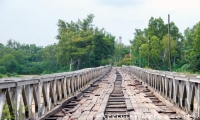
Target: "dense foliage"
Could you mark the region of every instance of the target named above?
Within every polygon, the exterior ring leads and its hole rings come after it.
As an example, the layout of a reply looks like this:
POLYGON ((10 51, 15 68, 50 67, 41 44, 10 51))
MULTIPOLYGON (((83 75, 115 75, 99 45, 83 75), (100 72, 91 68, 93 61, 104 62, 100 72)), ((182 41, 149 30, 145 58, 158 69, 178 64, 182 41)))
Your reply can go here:
POLYGON ((70 23, 59 20, 58 23, 58 35, 56 36, 58 40, 58 44, 49 45, 45 47, 36 46, 35 44, 22 44, 12 39, 8 41, 6 45, 0 44, 0 77, 2 77, 1 74, 7 74, 7 76, 14 76, 18 74, 43 74, 57 72, 62 71, 75 70, 83 68, 100 66, 101 65, 112 64, 112 56, 114 52, 115 42, 115 37, 110 34, 107 34, 104 30, 93 26, 92 23, 94 15, 90 14, 92 15, 88 15, 86 19, 80 20, 76 22, 71 21, 70 23))
MULTIPOLYGON (((169 61, 168 40, 168 24, 164 24, 163 20, 160 18, 155 18, 151 17, 149 21, 148 27, 143 30, 139 29, 135 29, 134 38, 131 42, 132 49, 133 51, 133 55, 132 64, 143 67, 147 67, 155 69, 164 70, 169 70, 169 66, 168 59, 169 61)), ((170 43, 171 61, 172 69, 173 71, 177 71, 186 72, 186 71, 193 72, 199 72, 200 68, 200 46, 199 48, 200 42, 200 22, 195 25, 194 27, 186 29, 183 36, 180 32, 178 28, 173 21, 170 24, 170 43)))
POLYGON ((132 63, 131 64, 130 50, 130 46, 128 46, 124 45, 121 41, 116 40, 115 45, 115 49, 113 57, 112 57, 114 65, 118 66, 125 65, 131 65, 132 63))
MULTIPOLYGON (((58 44, 49 45, 45 47, 37 46, 34 44, 23 44, 11 39, 4 45, 0 43, 0 78, 3 74, 7 74, 7 76, 17 76, 17 74, 43 74, 64 71, 78 70, 83 68, 94 67, 109 64, 120 66, 124 64, 127 65, 134 65, 162 70, 169 70, 168 59, 169 61, 168 42, 168 25, 160 18, 150 18, 148 26, 143 30, 139 29, 135 29, 134 38, 130 40, 131 46, 126 46, 121 42, 121 38, 115 41, 115 37, 107 33, 104 29, 100 29, 92 24, 94 15, 90 14, 85 19, 74 22, 66 22, 63 20, 59 20, 57 25, 58 27, 58 34, 56 37, 58 41, 58 44)), ((180 33, 178 28, 173 21, 170 24, 170 41, 171 63, 173 71, 179 71, 183 72, 187 71, 192 72, 200 72, 200 22, 195 25, 191 28, 187 28, 184 32, 184 36, 180 33)))
POLYGON ((59 41, 58 46, 58 62, 60 66, 64 66, 70 69, 71 71, 71 67, 74 63, 77 69, 88 67, 94 67, 102 65, 111 64, 112 60, 111 58, 114 52, 114 41, 115 37, 105 32, 104 29, 100 29, 97 27, 93 27, 92 23, 94 16, 95 15, 90 14, 87 18, 83 20, 84 21, 79 20, 76 22, 71 21, 70 23, 59 20, 58 25, 59 29, 59 33, 57 37, 59 41))
POLYGON ((44 48, 39 46, 37 46, 34 44, 21 44, 18 42, 14 40, 8 40, 7 44, 5 46, 2 44, 0 44, 0 74, 7 74, 8 76, 12 76, 18 73, 19 74, 34 74, 49 73, 54 72, 58 70, 57 60, 56 56, 57 46, 56 44, 52 45, 50 45, 44 48))

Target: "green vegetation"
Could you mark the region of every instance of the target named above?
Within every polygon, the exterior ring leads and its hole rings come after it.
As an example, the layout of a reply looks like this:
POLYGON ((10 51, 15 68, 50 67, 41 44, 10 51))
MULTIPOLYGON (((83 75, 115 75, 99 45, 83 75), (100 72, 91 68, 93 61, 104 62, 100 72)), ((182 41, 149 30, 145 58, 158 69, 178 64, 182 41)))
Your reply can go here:
POLYGON ((9 119, 7 120, 11 119, 14 119, 14 116, 11 115, 9 111, 9 106, 6 104, 4 104, 2 114, 3 114, 1 120, 9 119))
POLYGON ((129 65, 133 64, 131 62, 129 51, 130 53, 130 46, 127 46, 120 42, 122 41, 119 41, 118 43, 118 39, 115 43, 115 49, 113 57, 112 57, 114 65, 118 66, 125 65, 129 65))
POLYGON ((78 69, 88 67, 94 67, 111 63, 110 59, 114 51, 114 41, 115 37, 110 34, 108 34, 103 30, 105 29, 100 29, 97 27, 93 27, 92 23, 94 16, 94 15, 90 14, 92 15, 88 15, 88 17, 82 21, 79 20, 76 22, 71 21, 70 23, 64 22, 63 20, 59 20, 58 25, 59 28, 57 38, 59 40, 58 47, 58 63, 60 66, 64 66, 70 70, 71 70, 73 64, 75 64, 77 70, 78 69))
POLYGON ((34 44, 22 44, 12 39, 8 40, 7 45, 0 44, 0 78, 6 75, 9 77, 13 76, 18 78, 18 74, 29 75, 40 74, 44 74, 58 72, 76 70, 89 67, 94 67, 102 65, 111 64, 112 62, 112 56, 114 52, 115 37, 107 33, 104 29, 100 29, 92 25, 92 22, 95 15, 89 14, 86 19, 80 20, 76 22, 70 21, 72 22, 64 22, 63 20, 59 20, 57 26, 58 24, 58 34, 56 37, 58 40, 58 44, 54 44, 46 46, 47 47, 37 46, 34 44))
POLYGON ((24 119, 24 115, 23 115, 27 110, 28 112, 28 107, 26 106, 20 106, 20 107, 17 111, 17 105, 15 101, 13 104, 12 102, 12 106, 9 106, 6 102, 3 107, 2 116, 1 120, 14 120, 16 116, 18 119, 24 119))
MULTIPOLYGON (((132 49, 133 53, 132 64, 143 67, 147 67, 155 69, 164 70, 169 70, 168 59, 169 59, 168 50, 168 25, 164 23, 162 19, 160 18, 155 18, 151 17, 149 21, 148 27, 143 30, 137 29, 135 29, 134 38, 131 42, 132 49)), ((184 33, 184 35, 182 35, 179 31, 178 27, 176 26, 174 22, 170 22, 170 31, 171 61, 172 69, 173 71, 182 72, 199 72, 200 68, 200 46, 199 48, 200 42, 200 22, 195 25, 191 28, 187 28, 184 33)))
MULTIPOLYGON (((44 47, 38 47, 34 44, 29 44, 31 45, 25 44, 21 44, 18 42, 14 40, 8 40, 7 44, 4 46, 2 43, 0 46, 0 74, 6 74, 8 77, 13 76, 18 76, 18 74, 40 74, 45 70, 49 70, 47 71, 51 72, 54 70, 48 66, 51 64, 55 64, 56 62, 55 57, 53 60, 53 56, 57 56, 52 54, 52 61, 49 61, 50 57, 45 55, 49 52, 46 51, 47 47, 43 48, 44 47)), ((55 45, 51 45, 49 46, 53 46, 55 45)), ((56 69, 55 66, 54 69, 56 69)))
MULTIPOLYGON (((148 26, 143 30, 139 29, 135 29, 134 38, 130 41, 131 45, 129 46, 124 45, 119 39, 115 41, 115 37, 104 30, 94 26, 92 23, 94 18, 94 14, 90 14, 86 18, 82 20, 67 22, 63 20, 58 20, 58 34, 56 37, 58 41, 58 44, 49 45, 45 47, 37 46, 34 44, 23 44, 11 39, 4 45, 0 43, 0 78, 6 76, 10 77, 12 76, 17 77, 21 74, 25 75, 44 74, 57 72, 77 70, 83 68, 94 67, 109 64, 118 66, 125 65, 133 65, 155 69, 164 70, 169 70, 168 61, 169 57, 168 52, 168 25, 160 18, 150 18, 148 26)), ((171 63, 173 71, 198 73, 200 69, 200 22, 195 25, 191 28, 186 29, 183 36, 180 32, 178 28, 173 21, 170 24, 170 41, 171 63)))

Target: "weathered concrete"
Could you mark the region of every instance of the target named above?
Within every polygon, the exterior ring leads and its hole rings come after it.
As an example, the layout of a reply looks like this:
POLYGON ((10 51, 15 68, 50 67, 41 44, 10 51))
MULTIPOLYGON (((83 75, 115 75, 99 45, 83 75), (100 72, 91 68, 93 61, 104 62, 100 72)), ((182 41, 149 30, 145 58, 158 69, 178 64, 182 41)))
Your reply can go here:
POLYGON ((200 117, 200 76, 196 75, 189 75, 173 72, 162 71, 147 69, 142 68, 134 66, 122 66, 122 68, 123 70, 128 72, 137 76, 145 83, 149 86, 153 88, 157 93, 161 95, 167 100, 168 100, 175 105, 179 107, 183 110, 187 112, 189 114, 194 114, 200 117))
POLYGON ((78 92, 79 92, 84 89, 90 85, 90 83, 95 81, 104 75, 110 68, 111 70, 111 66, 104 66, 100 67, 94 68, 89 68, 73 72, 58 73, 56 74, 44 75, 40 77, 22 78, 12 78, 0 79, 0 118, 2 118, 3 108, 3 107, 5 103, 9 106, 10 110, 10 114, 14 115, 14 116, 16 120, 21 119, 33 118, 35 119, 41 116, 51 110, 64 99, 67 99, 78 94, 78 92))
POLYGON ((65 120, 124 120, 170 120, 174 119, 179 120, 192 120, 189 115, 185 112, 174 106, 166 100, 161 96, 156 93, 152 88, 146 86, 146 84, 142 84, 139 78, 135 75, 130 75, 127 71, 123 71, 119 68, 113 68, 109 73, 105 75, 105 77, 94 83, 82 94, 74 100, 70 101, 62 107, 59 111, 55 112, 47 117, 40 118, 40 120, 44 120, 43 118, 50 120, 50 119, 65 120), (179 110, 177 113, 177 109, 179 110))

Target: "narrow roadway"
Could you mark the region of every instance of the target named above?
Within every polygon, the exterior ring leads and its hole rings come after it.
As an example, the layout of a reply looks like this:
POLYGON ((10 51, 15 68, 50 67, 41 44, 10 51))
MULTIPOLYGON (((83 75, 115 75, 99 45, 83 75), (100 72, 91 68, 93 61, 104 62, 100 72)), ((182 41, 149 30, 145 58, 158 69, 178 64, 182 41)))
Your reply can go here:
POLYGON ((55 114, 50 117, 52 118, 46 118, 46 120, 104 120, 159 120, 175 120, 190 119, 186 117, 179 117, 184 115, 179 115, 164 104, 165 102, 156 96, 154 94, 148 87, 144 85, 134 76, 132 76, 124 72, 119 68, 113 68, 105 77, 98 81, 94 84, 92 84, 90 88, 83 92, 83 94, 78 98, 69 102, 60 112, 55 114))

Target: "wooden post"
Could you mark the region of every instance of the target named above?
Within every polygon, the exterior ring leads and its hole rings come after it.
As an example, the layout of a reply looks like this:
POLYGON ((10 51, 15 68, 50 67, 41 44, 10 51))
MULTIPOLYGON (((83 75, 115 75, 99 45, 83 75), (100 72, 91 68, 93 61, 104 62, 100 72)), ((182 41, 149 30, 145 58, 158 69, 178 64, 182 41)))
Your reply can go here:
POLYGON ((169 60, 169 71, 171 71, 171 60, 170 47, 170 15, 168 13, 168 46, 169 60))
POLYGON ((148 43, 148 66, 149 68, 150 56, 150 38, 149 36, 148 43))

